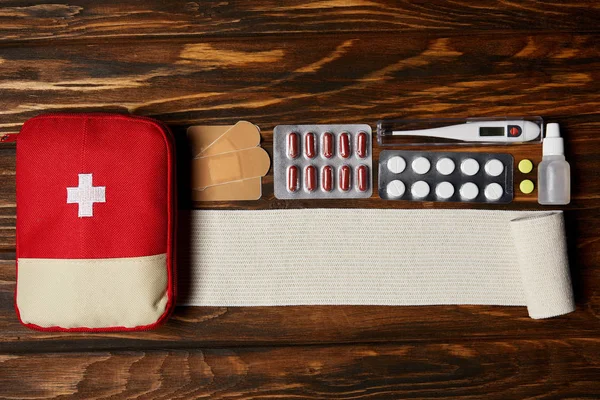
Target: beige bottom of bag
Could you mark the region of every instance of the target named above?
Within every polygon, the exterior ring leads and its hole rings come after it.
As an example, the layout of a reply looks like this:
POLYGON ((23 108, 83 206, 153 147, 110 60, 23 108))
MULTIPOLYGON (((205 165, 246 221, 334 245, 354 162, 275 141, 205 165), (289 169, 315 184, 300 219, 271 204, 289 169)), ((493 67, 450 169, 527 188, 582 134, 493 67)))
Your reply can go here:
POLYGON ((95 328, 120 327, 131 328, 155 323, 164 314, 168 299, 167 287, 168 277, 166 253, 154 256, 104 259, 54 259, 22 258, 18 260, 17 296, 17 306, 23 323, 47 327, 76 328, 80 327, 95 328))

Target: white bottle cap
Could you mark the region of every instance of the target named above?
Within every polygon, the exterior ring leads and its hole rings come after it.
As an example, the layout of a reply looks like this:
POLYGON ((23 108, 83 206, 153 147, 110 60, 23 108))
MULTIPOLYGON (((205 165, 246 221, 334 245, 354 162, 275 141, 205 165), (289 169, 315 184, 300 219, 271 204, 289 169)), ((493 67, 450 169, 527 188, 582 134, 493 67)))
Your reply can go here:
POLYGON ((559 124, 555 123, 548 123, 546 126, 546 133, 545 137, 543 141, 543 155, 564 155, 564 142, 562 137, 560 137, 560 131, 559 124))

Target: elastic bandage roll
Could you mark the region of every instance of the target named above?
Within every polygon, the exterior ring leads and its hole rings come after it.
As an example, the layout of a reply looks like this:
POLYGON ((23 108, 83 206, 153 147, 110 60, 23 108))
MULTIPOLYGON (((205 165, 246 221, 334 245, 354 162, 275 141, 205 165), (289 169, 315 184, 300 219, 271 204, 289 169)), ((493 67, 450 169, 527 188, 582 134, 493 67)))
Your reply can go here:
POLYGON ((184 217, 182 229, 189 225, 191 242, 188 249, 181 249, 180 278, 180 305, 207 306, 360 305, 424 305, 465 304, 527 306, 531 318, 549 318, 575 310, 567 256, 562 212, 489 211, 483 210, 385 210, 363 209, 303 209, 252 211, 222 210, 197 210, 184 217))

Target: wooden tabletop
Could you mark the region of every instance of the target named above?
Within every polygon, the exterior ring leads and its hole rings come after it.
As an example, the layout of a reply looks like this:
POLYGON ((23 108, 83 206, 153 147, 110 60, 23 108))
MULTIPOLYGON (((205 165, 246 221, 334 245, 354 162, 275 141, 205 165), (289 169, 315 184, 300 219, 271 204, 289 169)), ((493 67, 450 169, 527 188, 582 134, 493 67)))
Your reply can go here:
MULTIPOLYGON (((113 111, 154 117, 168 123, 181 139, 186 127, 195 124, 231 124, 242 119, 260 125, 264 147, 271 153, 273 126, 289 123, 368 123, 373 127, 382 118, 412 118, 536 115, 561 124, 572 173, 572 203, 564 208, 577 311, 568 315, 546 320, 530 320, 524 307, 458 306, 407 307, 357 306, 269 307, 178 307, 170 321, 155 331, 131 333, 41 333, 20 326, 12 306, 15 283, 15 144, 0 144, 0 398, 50 398, 73 395, 82 398, 216 398, 373 399, 454 397, 459 398, 600 398, 600 88, 599 5, 593 1, 534 2, 472 1, 256 1, 250 2, 129 0, 98 2, 77 0, 45 4, 15 0, 0 6, 0 133, 17 132, 26 119, 48 111, 113 111)), ((271 171, 264 181, 261 201, 196 205, 187 200, 184 185, 180 207, 254 208, 331 207, 332 202, 275 200, 271 171)), ((436 203, 383 202, 375 194, 371 199, 340 202, 333 206, 378 208, 443 207, 436 203)), ((543 209, 532 197, 521 197, 503 209, 543 209)), ((539 144, 515 150, 537 161, 541 155, 539 144)))

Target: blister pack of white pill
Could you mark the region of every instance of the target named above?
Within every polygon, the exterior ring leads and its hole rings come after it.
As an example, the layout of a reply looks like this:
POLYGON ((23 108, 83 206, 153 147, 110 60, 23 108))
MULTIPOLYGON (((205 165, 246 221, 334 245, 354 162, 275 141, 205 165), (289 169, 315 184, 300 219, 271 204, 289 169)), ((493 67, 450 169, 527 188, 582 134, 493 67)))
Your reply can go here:
POLYGON ((514 160, 512 154, 498 153, 455 152, 415 151, 387 150, 380 153, 379 164, 379 194, 382 199, 391 200, 454 202, 509 203, 513 200, 513 168, 514 160))
POLYGON ((277 199, 302 199, 367 198, 371 196, 373 191, 372 176, 372 135, 371 126, 364 124, 337 124, 335 125, 282 125, 276 126, 273 133, 274 183, 274 194, 277 199))

